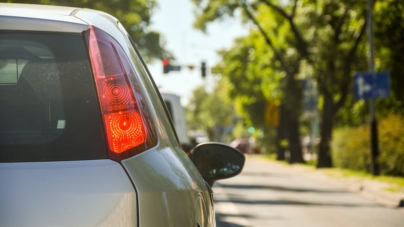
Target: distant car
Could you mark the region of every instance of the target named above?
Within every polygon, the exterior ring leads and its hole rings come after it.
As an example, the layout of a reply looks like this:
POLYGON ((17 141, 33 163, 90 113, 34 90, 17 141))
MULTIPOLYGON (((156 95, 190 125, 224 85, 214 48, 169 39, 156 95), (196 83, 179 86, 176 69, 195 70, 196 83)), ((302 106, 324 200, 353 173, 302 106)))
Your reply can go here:
POLYGON ((209 142, 209 139, 205 132, 201 130, 191 130, 189 131, 188 132, 188 136, 190 137, 191 141, 195 147, 198 144, 202 143, 209 142))
POLYGON ((241 152, 245 154, 259 154, 261 153, 261 149, 255 143, 255 139, 251 137, 252 138, 240 138, 233 140, 230 144, 230 146, 235 148, 239 150, 241 152))
POLYGON ((245 153, 249 153, 250 146, 248 138, 238 138, 240 139, 236 139, 231 142, 230 145, 231 146, 239 150, 240 152, 245 153))
POLYGON ((171 226, 179 227, 198 226, 216 226, 211 187, 216 180, 234 176, 241 172, 245 160, 243 154, 225 144, 207 143, 197 146, 188 158, 182 150, 164 102, 134 44, 119 21, 111 15, 95 10, 66 7, 18 4, 0 4, 0 226, 140 226, 144 227, 171 226))

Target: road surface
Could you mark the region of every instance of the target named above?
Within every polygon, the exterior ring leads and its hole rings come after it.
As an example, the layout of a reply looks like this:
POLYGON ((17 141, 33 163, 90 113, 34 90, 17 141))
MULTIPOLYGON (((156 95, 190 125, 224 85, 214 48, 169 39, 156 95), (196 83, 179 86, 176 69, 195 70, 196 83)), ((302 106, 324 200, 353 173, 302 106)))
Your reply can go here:
POLYGON ((404 227, 404 212, 383 206, 357 194, 349 192, 318 180, 302 176, 293 169, 286 166, 275 164, 259 158, 248 158, 243 171, 239 176, 217 182, 213 188, 215 195, 216 218, 218 227, 268 227, 272 226, 281 227, 361 227, 404 227))

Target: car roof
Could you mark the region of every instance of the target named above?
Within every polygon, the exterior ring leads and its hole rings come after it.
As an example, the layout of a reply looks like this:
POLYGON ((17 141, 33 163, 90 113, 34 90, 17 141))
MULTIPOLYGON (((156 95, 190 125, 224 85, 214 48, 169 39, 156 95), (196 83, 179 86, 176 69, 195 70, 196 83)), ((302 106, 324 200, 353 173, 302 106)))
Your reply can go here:
POLYGON ((84 8, 60 6, 28 4, 0 3, 0 21, 2 22, 2 26, 0 26, 0 30, 40 31, 46 31, 65 32, 80 33, 85 30, 88 26, 93 25, 109 33, 118 30, 118 20, 111 15, 101 11, 84 8))
POLYGON ((57 6, 51 5, 44 5, 26 4, 22 4, 0 3, 0 14, 7 13, 5 14, 11 15, 28 14, 33 14, 33 13, 41 15, 45 15, 49 14, 54 15, 62 15, 66 16, 70 15, 78 8, 74 7, 57 6))

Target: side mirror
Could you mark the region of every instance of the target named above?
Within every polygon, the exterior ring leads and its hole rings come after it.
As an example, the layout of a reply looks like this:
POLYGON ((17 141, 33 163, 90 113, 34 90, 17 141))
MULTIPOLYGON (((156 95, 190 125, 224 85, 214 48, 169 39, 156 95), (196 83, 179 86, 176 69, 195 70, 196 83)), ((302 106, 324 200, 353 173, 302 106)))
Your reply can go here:
POLYGON ((241 152, 234 148, 221 143, 208 142, 197 145, 191 152, 190 158, 193 162, 203 177, 206 182, 211 186, 213 186, 214 182, 218 180, 223 179, 229 178, 237 175, 241 172, 244 166, 245 160, 245 156, 241 152))

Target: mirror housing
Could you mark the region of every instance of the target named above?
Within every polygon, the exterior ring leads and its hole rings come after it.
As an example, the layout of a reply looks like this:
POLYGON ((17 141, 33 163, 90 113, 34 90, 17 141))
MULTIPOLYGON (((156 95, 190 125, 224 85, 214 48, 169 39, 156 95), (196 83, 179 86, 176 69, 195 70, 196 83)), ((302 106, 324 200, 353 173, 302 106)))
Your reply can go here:
POLYGON ((227 145, 220 143, 208 142, 206 143, 198 144, 191 152, 190 157, 193 162, 199 171, 206 182, 212 187, 215 181, 232 177, 238 175, 242 170, 244 166, 245 160, 245 156, 241 152, 234 148, 227 145))

